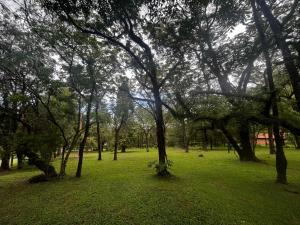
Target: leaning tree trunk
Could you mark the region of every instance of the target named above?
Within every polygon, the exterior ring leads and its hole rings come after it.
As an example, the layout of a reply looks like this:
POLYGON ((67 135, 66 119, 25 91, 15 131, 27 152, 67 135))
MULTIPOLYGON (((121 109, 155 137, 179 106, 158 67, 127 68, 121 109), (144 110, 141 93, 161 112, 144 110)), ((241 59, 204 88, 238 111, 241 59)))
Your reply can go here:
POLYGON ((47 163, 43 160, 39 158, 39 157, 36 153, 26 150, 28 151, 24 151, 25 156, 27 156, 29 158, 33 165, 34 165, 39 169, 43 171, 46 176, 46 177, 50 178, 55 177, 57 177, 57 173, 54 167, 51 165, 47 163))
POLYGON ((91 110, 94 94, 95 86, 95 82, 93 82, 93 86, 91 92, 88 104, 86 118, 85 129, 83 138, 81 142, 80 141, 79 152, 79 157, 77 169, 76 173, 76 177, 81 177, 82 166, 83 160, 83 154, 84 150, 88 135, 89 135, 90 123, 90 116, 91 110))
POLYGON ((58 174, 57 173, 54 167, 43 160, 39 157, 39 155, 31 151, 29 147, 25 144, 23 145, 18 147, 18 149, 22 149, 22 153, 28 158, 33 165, 34 165, 44 173, 44 176, 39 176, 31 178, 30 181, 35 182, 44 181, 57 177, 58 174), (35 179, 36 178, 38 179, 35 179))
MULTIPOLYGON (((255 24, 259 34, 262 46, 265 59, 269 90, 270 90, 271 94, 270 99, 271 97, 273 117, 279 118, 279 112, 277 102, 277 95, 273 79, 271 59, 269 53, 269 47, 264 34, 260 21, 259 15, 258 15, 254 0, 251 0, 251 5, 252 7, 255 24)), ((277 182, 282 183, 287 183, 286 171, 287 167, 287 161, 284 153, 283 146, 283 140, 280 134, 280 129, 279 124, 273 124, 273 130, 275 139, 276 147, 276 162, 277 178, 277 182)), ((264 4, 260 4, 261 7, 265 15, 269 21, 271 27, 274 33, 274 25, 275 24, 271 25, 270 20, 270 15, 266 14, 264 8, 263 10, 264 4)), ((256 1, 259 3, 266 3, 263 1, 256 1)), ((280 43, 277 44, 280 46, 280 43)))
POLYGON ((240 159, 241 160, 243 153, 242 155, 242 150, 239 146, 237 142, 231 134, 226 128, 224 124, 222 123, 220 123, 218 128, 222 131, 224 135, 227 139, 230 144, 238 154, 238 155, 240 159))

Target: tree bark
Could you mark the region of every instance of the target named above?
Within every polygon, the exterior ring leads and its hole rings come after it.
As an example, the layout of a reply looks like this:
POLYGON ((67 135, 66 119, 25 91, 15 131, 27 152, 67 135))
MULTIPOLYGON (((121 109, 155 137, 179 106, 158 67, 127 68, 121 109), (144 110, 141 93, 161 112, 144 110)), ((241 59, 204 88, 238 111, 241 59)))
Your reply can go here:
POLYGON ((4 152, 1 159, 1 169, 4 170, 9 170, 10 168, 9 163, 10 165, 10 155, 9 151, 8 151, 4 149, 4 152))
POLYGON ((119 141, 119 132, 120 130, 119 129, 115 129, 115 136, 114 151, 114 156, 113 160, 117 160, 117 153, 119 141))
POLYGON ((242 151, 240 156, 240 160, 243 161, 256 161, 257 159, 251 145, 250 138, 249 126, 249 122, 246 120, 240 119, 239 122, 239 134, 242 151))
POLYGON ((159 88, 158 84, 154 81, 152 82, 153 86, 153 91, 155 106, 155 117, 156 129, 157 143, 159 159, 159 164, 160 170, 159 168, 158 175, 160 176, 164 176, 169 175, 169 173, 167 169, 167 158, 165 144, 165 137, 164 124, 164 120, 162 110, 162 102, 160 97, 159 88))

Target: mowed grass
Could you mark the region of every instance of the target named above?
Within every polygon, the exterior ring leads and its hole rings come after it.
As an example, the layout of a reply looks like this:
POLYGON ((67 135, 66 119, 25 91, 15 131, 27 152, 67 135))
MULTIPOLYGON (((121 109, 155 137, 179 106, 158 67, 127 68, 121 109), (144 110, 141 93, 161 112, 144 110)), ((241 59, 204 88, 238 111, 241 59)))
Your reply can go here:
MULTIPOLYGON (((174 176, 168 179, 157 178, 153 169, 146 167, 149 162, 156 160, 157 152, 153 149, 148 153, 143 150, 131 149, 126 153, 118 153, 119 161, 112 161, 112 152, 104 152, 102 161, 97 161, 97 153, 85 153, 82 175, 80 179, 74 177, 77 161, 75 155, 71 159, 67 169, 68 175, 65 179, 57 181, 37 184, 27 184, 27 178, 40 173, 36 169, 28 168, 21 171, 14 170, 0 174, 0 225, 15 224, 19 225, 26 224, 30 225, 47 224, 98 224, 175 225, 179 224, 186 225, 190 224, 217 225, 293 225, 300 224, 300 169, 300 151, 289 149, 285 151, 289 162, 288 169, 288 175, 289 185, 281 185, 274 182, 276 176, 275 165, 275 156, 270 156, 267 149, 261 149, 257 153, 259 158, 266 161, 263 163, 239 162, 236 156, 232 151, 229 155, 226 151, 209 151, 205 152, 193 151, 186 153, 179 149, 168 149, 168 157, 174 164, 171 171, 174 176), (199 157, 200 152, 205 157, 199 157)), ((56 161, 54 165, 58 166, 60 162, 56 161)))

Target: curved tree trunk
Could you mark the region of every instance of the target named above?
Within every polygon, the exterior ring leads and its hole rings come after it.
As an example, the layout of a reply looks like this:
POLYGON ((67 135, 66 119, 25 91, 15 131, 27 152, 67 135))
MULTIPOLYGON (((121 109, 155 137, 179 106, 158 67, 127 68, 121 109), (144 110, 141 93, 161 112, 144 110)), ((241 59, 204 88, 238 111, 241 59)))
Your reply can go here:
POLYGON ((50 165, 43 160, 35 153, 27 150, 28 151, 24 151, 25 156, 27 156, 29 158, 33 165, 34 165, 39 169, 43 171, 46 176, 50 178, 57 177, 57 173, 55 169, 52 165, 50 165))
POLYGON ((241 159, 242 155, 242 151, 237 142, 231 134, 226 128, 224 125, 225 124, 221 124, 220 123, 219 128, 223 133, 224 135, 227 139, 230 144, 238 154, 240 159, 241 159))

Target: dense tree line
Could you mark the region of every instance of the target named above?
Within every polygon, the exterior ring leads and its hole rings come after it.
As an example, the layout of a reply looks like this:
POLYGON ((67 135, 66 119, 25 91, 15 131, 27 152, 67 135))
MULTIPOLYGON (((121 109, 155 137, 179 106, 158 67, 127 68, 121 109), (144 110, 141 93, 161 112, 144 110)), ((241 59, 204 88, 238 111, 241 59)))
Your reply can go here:
POLYGON ((163 176, 169 175, 166 145, 182 147, 187 153, 190 146, 196 145, 205 150, 217 145, 225 145, 235 150, 241 161, 260 161, 255 154, 255 137, 259 129, 269 133, 270 153, 276 153, 277 182, 287 183, 286 173, 287 161, 285 157, 282 130, 291 133, 296 146, 300 148, 300 59, 299 36, 300 18, 298 1, 256 0, 243 1, 199 0, 158 1, 128 0, 95 1, 89 0, 78 1, 38 0, 1 4, 0 29, 0 81, 1 168, 7 171, 14 156, 18 158, 18 169, 23 167, 25 157, 45 173, 40 179, 64 177, 69 157, 73 150, 78 150, 78 164, 76 176, 81 177, 84 150, 95 149, 98 153, 98 160, 102 159, 101 154, 104 149, 114 151, 113 159, 117 160, 118 149, 125 153, 127 147, 157 147, 158 151, 157 174, 163 176), (61 163, 59 172, 49 163, 53 157, 60 157, 61 163))

